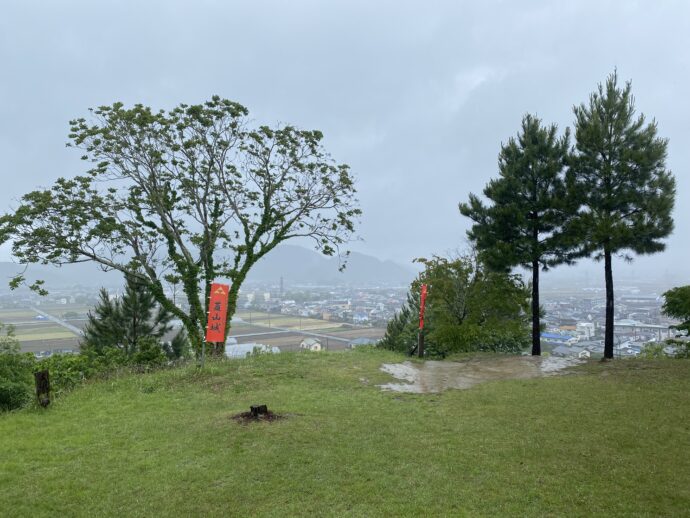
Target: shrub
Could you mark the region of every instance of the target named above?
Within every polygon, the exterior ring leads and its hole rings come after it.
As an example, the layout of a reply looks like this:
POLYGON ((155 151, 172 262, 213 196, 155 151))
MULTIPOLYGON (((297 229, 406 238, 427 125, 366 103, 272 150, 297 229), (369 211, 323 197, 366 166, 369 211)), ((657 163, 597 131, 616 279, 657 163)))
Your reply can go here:
POLYGON ((529 308, 529 291, 518 276, 489 270, 473 255, 450 260, 445 258, 418 259, 426 268, 412 284, 405 304, 388 324, 386 334, 377 345, 383 348, 411 353, 417 342, 420 286, 425 283, 430 286, 426 302, 425 325, 425 351, 428 357, 443 357, 456 352, 485 351, 517 353, 530 344, 528 312, 529 308))
POLYGON ((686 359, 690 358, 690 342, 683 340, 668 339, 666 342, 667 345, 674 348, 674 358, 679 359, 686 359))
POLYGON ((183 327, 172 339, 171 341, 163 344, 163 348, 168 359, 172 360, 176 360, 188 358, 191 356, 191 349, 187 335, 183 327))
POLYGON ((649 342, 643 347, 639 356, 640 358, 649 359, 658 359, 667 358, 667 356, 664 352, 665 343, 649 342))
POLYGON ((55 354, 50 357, 40 361, 38 365, 38 369, 48 369, 50 377, 51 390, 57 394, 71 389, 95 373, 95 368, 91 363, 88 356, 80 354, 55 354))
POLYGON ((33 372, 35 364, 35 360, 32 354, 20 353, 19 344, 13 334, 12 328, 9 328, 4 336, 0 336, 0 411, 7 411, 22 407, 31 400, 33 390, 33 372))
POLYGON ((37 369, 46 369, 50 372, 51 388, 56 395, 69 390, 87 379, 97 375, 113 371, 127 364, 129 360, 123 350, 112 348, 107 348, 100 352, 88 351, 77 354, 57 354, 42 360, 37 364, 37 369))
POLYGON ((167 361, 167 357, 161 346, 159 340, 153 336, 149 336, 139 340, 137 349, 132 358, 133 363, 144 368, 146 371, 154 367, 164 365, 167 361))

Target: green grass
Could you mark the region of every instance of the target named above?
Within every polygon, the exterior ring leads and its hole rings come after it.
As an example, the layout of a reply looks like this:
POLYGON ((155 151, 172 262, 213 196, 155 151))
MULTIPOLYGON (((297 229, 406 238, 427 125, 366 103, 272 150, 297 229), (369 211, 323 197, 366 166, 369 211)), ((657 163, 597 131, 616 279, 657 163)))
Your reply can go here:
POLYGON ((417 516, 688 516, 690 508, 690 362, 632 360, 590 364, 577 370, 579 375, 486 383, 468 390, 426 395, 383 393, 375 385, 391 379, 378 370, 381 362, 402 361, 403 357, 381 351, 361 350, 346 353, 284 354, 209 365, 201 374, 192 367, 90 383, 57 401, 49 410, 31 409, 0 416, 0 516, 288 516, 292 515, 417 516), (280 422, 239 425, 229 417, 255 403, 266 403, 274 411, 290 415, 280 422))

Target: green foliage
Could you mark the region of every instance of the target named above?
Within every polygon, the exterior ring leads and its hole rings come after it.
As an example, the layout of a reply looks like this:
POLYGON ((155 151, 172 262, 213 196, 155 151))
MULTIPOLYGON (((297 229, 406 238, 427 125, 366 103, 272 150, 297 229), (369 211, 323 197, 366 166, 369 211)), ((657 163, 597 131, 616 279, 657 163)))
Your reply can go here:
POLYGON ((148 370, 157 366, 161 366, 167 362, 167 357, 161 346, 159 341, 154 336, 148 336, 139 340, 137 349, 132 358, 133 363, 148 370))
POLYGON ((101 289, 99 301, 95 309, 95 314, 89 312, 88 321, 84 329, 84 338, 83 349, 93 351, 98 353, 107 348, 121 348, 127 356, 134 356, 139 349, 141 341, 152 336, 157 342, 172 328, 169 324, 171 317, 170 313, 158 305, 152 293, 145 283, 140 282, 139 277, 127 274, 125 292, 121 299, 111 300, 107 290, 101 289))
POLYGON ((169 343, 164 344, 164 349, 168 358, 172 360, 184 359, 190 357, 190 346, 188 338, 184 329, 181 329, 173 338, 169 343))
POLYGON ((687 286, 677 287, 667 291, 663 294, 664 298, 664 303, 662 309, 663 314, 669 317, 681 320, 680 324, 673 326, 677 329, 684 329, 690 332, 690 285, 687 286))
POLYGON ((31 400, 33 389, 33 372, 35 361, 33 355, 20 353, 19 343, 14 336, 12 327, 0 324, 0 411, 7 411, 22 407, 31 400))
POLYGON ((597 91, 590 95, 589 103, 574 107, 576 149, 571 158, 570 180, 582 204, 579 216, 573 222, 569 231, 580 243, 580 255, 592 255, 597 260, 604 259, 606 288, 606 324, 604 350, 604 358, 613 358, 614 295, 613 290, 612 256, 617 253, 632 261, 631 253, 650 254, 662 251, 666 247, 662 240, 673 231, 672 213, 675 197, 675 178, 666 168, 667 140, 658 137, 656 121, 647 124, 643 114, 636 117, 630 81, 622 89, 618 85, 617 75, 614 71, 607 79, 605 85, 599 84, 597 91))
POLYGON ((667 358, 684 359, 690 359, 690 342, 686 340, 668 339, 662 343, 652 342, 645 345, 641 352, 640 357, 647 359, 663 359, 667 358), (669 348, 671 352, 667 353, 664 349, 666 349, 669 348))
POLYGON ((529 292, 518 276, 489 270, 473 257, 466 256, 454 260, 438 257, 430 259, 418 259, 426 268, 412 284, 407 302, 396 316, 389 322, 385 336, 379 343, 379 347, 408 353, 413 349, 417 340, 420 286, 427 283, 430 287, 427 298, 425 314, 425 349, 430 356, 443 357, 453 352, 484 351, 518 352, 528 344, 528 336, 526 314, 529 302, 529 292))
POLYGON ((690 359, 690 342, 686 340, 669 339, 666 342, 667 345, 673 347, 674 351, 673 356, 677 359, 690 359))
MULTIPOLYGON (((58 178, 53 187, 24 194, 16 211, 0 217, 0 244, 11 241, 13 254, 20 263, 60 264, 87 261, 137 277, 168 312, 183 322, 192 346, 199 351, 206 322, 209 283, 221 277, 231 280, 228 324, 235 310, 238 292, 251 267, 280 243, 293 238, 311 238, 316 249, 327 255, 340 254, 340 247, 350 239, 360 212, 355 196, 356 190, 347 164, 336 164, 322 146, 323 133, 283 125, 273 128, 252 124, 247 109, 239 104, 216 96, 200 105, 180 105, 168 111, 155 111, 139 104, 127 109, 121 102, 91 110, 90 120, 81 117, 70 122, 69 146, 80 149, 90 168, 82 175, 71 178, 58 178), (163 282, 179 284, 189 304, 189 311, 182 311, 165 292, 163 282)), ((14 287, 25 281, 18 276, 12 283, 14 287)))
POLYGON ((568 159, 569 135, 567 131, 564 137, 558 139, 556 126, 543 127, 538 118, 527 114, 523 119, 521 131, 516 138, 510 138, 507 144, 502 146, 499 158, 499 178, 491 180, 484 190, 484 195, 493 203, 487 207, 476 195, 470 194, 469 202, 460 204, 460 212, 475 221, 468 235, 476 245, 484 261, 494 269, 506 270, 519 265, 532 270, 532 354, 540 355, 540 336, 539 271, 563 263, 571 263, 576 254, 576 248, 566 228, 579 209, 578 198, 566 189, 565 168, 568 159))
POLYGON ((39 362, 39 368, 48 370, 50 378, 51 388, 56 395, 72 389, 88 378, 92 376, 98 371, 92 364, 91 360, 92 358, 84 354, 56 354, 44 359, 39 362))
POLYGON ((459 204, 460 212, 475 222, 468 234, 476 244, 485 263, 496 269, 507 269, 519 265, 530 269, 535 261, 545 269, 572 260, 572 248, 564 232, 564 227, 577 211, 578 205, 568 194, 564 179, 564 172, 568 157, 569 133, 561 138, 557 138, 557 127, 553 125, 545 127, 538 118, 527 114, 522 121, 521 131, 516 138, 512 137, 501 148, 499 156, 499 178, 490 180, 482 193, 493 203, 487 207, 475 194, 470 194, 469 202, 459 204))
POLYGON ((665 343, 651 342, 644 345, 638 358, 645 359, 663 359, 668 357, 664 351, 665 343))
POLYGON ((407 352, 405 347, 411 348, 414 343, 414 337, 415 331, 409 324, 412 320, 412 316, 413 312, 411 308, 415 305, 408 292, 408 300, 387 324, 386 332, 384 336, 377 344, 377 346, 385 349, 401 351, 407 352))
POLYGON ((82 351, 93 351, 97 353, 101 352, 109 348, 120 348, 124 349, 123 345, 124 339, 123 324, 121 321, 121 314, 118 302, 115 300, 111 300, 109 293, 105 288, 101 288, 99 295, 99 300, 94 309, 94 311, 87 314, 87 322, 83 329, 83 340, 81 344, 82 351))
POLYGON ((675 178, 666 170, 667 140, 657 137, 657 122, 647 123, 644 115, 636 116, 630 81, 620 88, 615 71, 590 97, 588 103, 574 107, 576 151, 572 158, 571 177, 577 185, 583 204, 577 227, 583 240, 584 251, 598 259, 604 258, 604 254, 631 251, 638 254, 648 254, 663 251, 666 247, 661 240, 669 235, 673 229, 672 212, 675 194, 675 178))
POLYGON ((150 289, 134 275, 128 275, 124 294, 119 305, 120 319, 123 323, 123 341, 126 353, 131 354, 139 349, 141 341, 153 338, 158 341, 171 329, 170 322, 172 315, 164 308, 158 305, 150 289))
POLYGON ((115 348, 105 348, 97 353, 88 350, 79 354, 55 354, 38 362, 37 369, 48 369, 50 376, 51 388, 54 394, 59 395, 74 388, 86 380, 95 376, 113 371, 128 364, 131 360, 125 354, 123 350, 115 348))

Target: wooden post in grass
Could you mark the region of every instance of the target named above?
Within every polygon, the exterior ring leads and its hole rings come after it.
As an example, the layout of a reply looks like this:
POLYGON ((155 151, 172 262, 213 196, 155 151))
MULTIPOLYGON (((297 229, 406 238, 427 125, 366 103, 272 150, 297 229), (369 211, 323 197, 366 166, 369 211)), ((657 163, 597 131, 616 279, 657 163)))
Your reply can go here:
POLYGON ((46 368, 46 370, 38 371, 34 373, 37 399, 40 405, 45 408, 50 404, 50 387, 49 372, 46 368))

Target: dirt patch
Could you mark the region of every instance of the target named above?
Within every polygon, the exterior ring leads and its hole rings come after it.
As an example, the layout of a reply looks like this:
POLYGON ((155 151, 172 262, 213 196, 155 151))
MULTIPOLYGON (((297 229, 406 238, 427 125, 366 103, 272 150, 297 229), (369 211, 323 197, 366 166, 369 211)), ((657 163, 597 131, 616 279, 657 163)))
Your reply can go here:
POLYGON ((562 375, 567 368, 584 363, 584 361, 574 358, 519 356, 508 356, 506 357, 483 357, 461 362, 427 361, 419 364, 410 362, 382 365, 381 370, 404 382, 379 385, 381 389, 389 391, 415 393, 437 393, 451 388, 458 389, 466 389, 483 382, 511 379, 525 379, 558 375, 562 375))
POLYGON ((231 419, 241 424, 246 424, 258 422, 272 422, 283 419, 287 417, 286 415, 277 414, 271 411, 267 411, 266 413, 259 414, 255 414, 251 412, 244 412, 233 415, 231 419))

